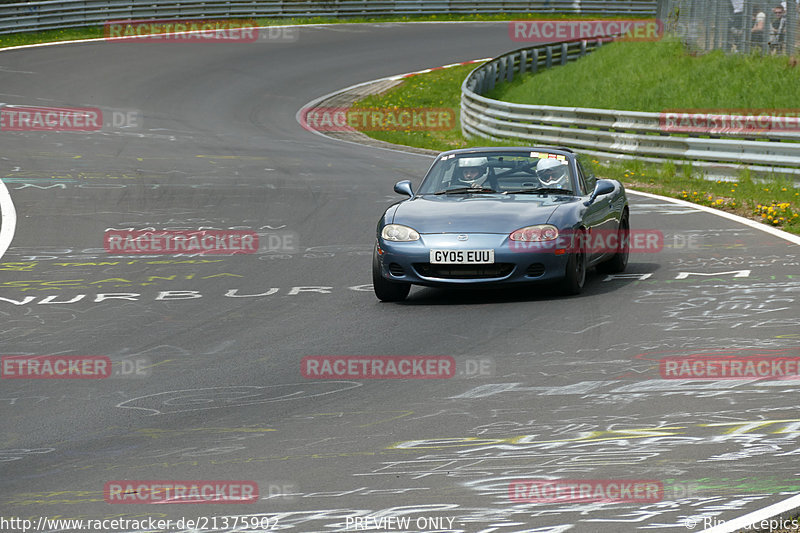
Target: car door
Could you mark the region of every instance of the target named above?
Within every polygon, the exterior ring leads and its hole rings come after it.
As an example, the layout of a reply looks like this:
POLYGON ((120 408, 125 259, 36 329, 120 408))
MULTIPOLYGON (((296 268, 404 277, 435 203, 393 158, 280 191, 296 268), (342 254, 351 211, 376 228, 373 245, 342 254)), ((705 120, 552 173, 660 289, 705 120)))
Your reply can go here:
MULTIPOLYGON (((584 213, 584 223, 588 230, 588 243, 587 258, 590 262, 600 257, 609 251, 605 245, 608 240, 607 236, 612 232, 616 231, 616 220, 613 203, 614 193, 603 196, 597 197, 594 202, 587 207, 584 213)), ((577 156, 576 161, 579 180, 584 188, 584 198, 588 199, 595 187, 597 180, 588 161, 577 156)))

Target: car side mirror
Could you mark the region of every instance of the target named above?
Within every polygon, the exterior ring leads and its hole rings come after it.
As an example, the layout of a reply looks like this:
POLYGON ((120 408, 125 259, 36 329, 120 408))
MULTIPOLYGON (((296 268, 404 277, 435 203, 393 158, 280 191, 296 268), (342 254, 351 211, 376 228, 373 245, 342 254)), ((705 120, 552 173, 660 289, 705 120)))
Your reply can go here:
POLYGON ((613 182, 606 180, 601 179, 597 180, 595 188, 588 200, 584 202, 584 206, 589 206, 595 201, 598 196, 605 195, 611 193, 615 190, 615 186, 613 182))
POLYGON ((412 185, 410 180, 404 180, 397 182, 394 186, 394 192, 401 194, 407 195, 411 197, 413 196, 413 192, 412 185))

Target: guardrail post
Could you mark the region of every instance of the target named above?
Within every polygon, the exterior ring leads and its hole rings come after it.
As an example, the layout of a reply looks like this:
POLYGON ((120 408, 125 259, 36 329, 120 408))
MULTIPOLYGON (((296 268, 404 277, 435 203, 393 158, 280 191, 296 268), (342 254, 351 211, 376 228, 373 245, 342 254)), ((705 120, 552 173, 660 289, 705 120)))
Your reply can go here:
POLYGON ((531 73, 535 74, 538 70, 539 56, 539 52, 538 48, 534 48, 531 52, 532 56, 531 57, 531 73))
POLYGON ((552 46, 548 46, 545 48, 546 54, 546 59, 545 68, 551 68, 552 66, 552 46))
POLYGON ((561 48, 561 60, 560 64, 563 65, 561 66, 566 65, 567 61, 568 53, 568 44, 566 43, 562 43, 561 48))
POLYGON ((664 23, 665 23, 667 18, 668 12, 668 0, 658 0, 657 3, 656 17, 664 23))
MULTIPOLYGON (((751 28, 752 30, 752 7, 751 2, 745 0, 744 6, 743 23, 741 39, 739 45, 739 51, 743 53, 750 53, 750 44, 752 37, 751 28)), ((768 28, 765 21, 765 26, 762 32, 769 32, 768 28)))
POLYGON ((498 69, 497 82, 502 81, 505 77, 507 66, 507 57, 502 57, 498 62, 498 69))
POLYGON ((787 2, 787 10, 785 15, 786 19, 786 54, 790 56, 794 53, 796 42, 795 42, 797 33, 796 32, 798 21, 798 11, 796 3, 789 0, 787 2))
POLYGON ((730 52, 731 36, 731 28, 728 13, 728 8, 730 4, 729 0, 726 0, 727 3, 723 3, 723 0, 717 0, 717 14, 715 24, 719 26, 719 41, 716 47, 726 52, 730 52))
POLYGON ((710 2, 702 3, 702 9, 701 20, 704 24, 703 32, 704 30, 704 42, 702 48, 703 51, 707 51, 709 50, 712 34, 709 22, 712 10, 712 6, 710 2))
POLYGON ((495 86, 495 82, 497 70, 497 65, 494 61, 488 70, 487 92, 492 90, 495 86))
POLYGON ((519 69, 520 74, 524 74, 525 73, 527 69, 527 64, 528 52, 527 50, 523 50, 520 52, 519 69))
POLYGON ((514 78, 514 67, 515 59, 519 56, 516 54, 509 57, 509 63, 507 64, 506 77, 506 82, 512 82, 514 78))
POLYGON ((580 57, 584 57, 586 55, 587 49, 587 41, 583 39, 580 43, 580 57))

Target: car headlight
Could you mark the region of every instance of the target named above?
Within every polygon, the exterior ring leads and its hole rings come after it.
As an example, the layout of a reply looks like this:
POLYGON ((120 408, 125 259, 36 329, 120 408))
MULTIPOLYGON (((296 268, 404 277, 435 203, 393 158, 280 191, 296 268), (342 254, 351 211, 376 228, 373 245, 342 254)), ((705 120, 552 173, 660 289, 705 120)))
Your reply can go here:
POLYGON ((558 229, 554 226, 546 224, 542 225, 537 225, 529 226, 516 230, 510 234, 510 240, 514 241, 531 242, 536 242, 549 241, 557 239, 559 235, 558 229))
POLYGON ((420 236, 418 232, 411 228, 403 225, 395 224, 388 224, 383 229, 381 233, 382 238, 389 241, 396 241, 403 242, 419 240, 420 236))

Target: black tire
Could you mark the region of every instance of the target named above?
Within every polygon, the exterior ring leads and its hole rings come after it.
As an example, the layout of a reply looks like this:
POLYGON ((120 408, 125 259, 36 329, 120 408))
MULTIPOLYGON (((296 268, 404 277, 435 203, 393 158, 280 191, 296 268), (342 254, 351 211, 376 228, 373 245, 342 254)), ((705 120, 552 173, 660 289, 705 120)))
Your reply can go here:
POLYGON ((618 231, 618 241, 620 245, 619 251, 613 255, 611 259, 605 261, 597 266, 597 270, 602 273, 611 274, 623 272, 626 268, 628 263, 630 247, 629 230, 629 221, 626 213, 621 220, 618 231))
POLYGON ((373 286, 376 297, 380 300, 386 302, 395 302, 404 300, 409 293, 411 284, 400 282, 392 282, 385 279, 381 273, 377 250, 373 252, 372 270, 373 286))
POLYGON ((579 235, 580 250, 569 255, 565 271, 565 276, 561 283, 562 292, 567 295, 576 295, 581 293, 585 284, 587 270, 586 265, 587 260, 585 251, 584 234, 579 235))

